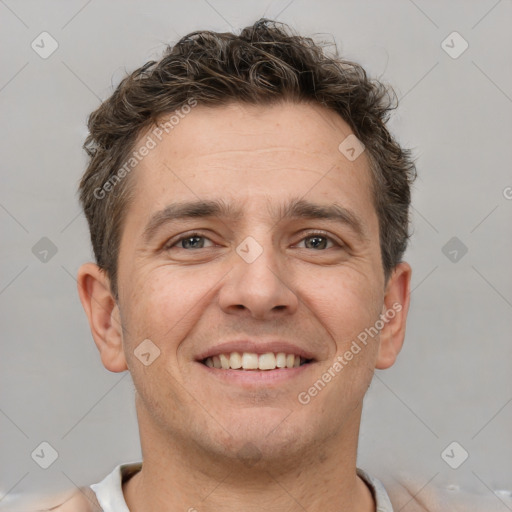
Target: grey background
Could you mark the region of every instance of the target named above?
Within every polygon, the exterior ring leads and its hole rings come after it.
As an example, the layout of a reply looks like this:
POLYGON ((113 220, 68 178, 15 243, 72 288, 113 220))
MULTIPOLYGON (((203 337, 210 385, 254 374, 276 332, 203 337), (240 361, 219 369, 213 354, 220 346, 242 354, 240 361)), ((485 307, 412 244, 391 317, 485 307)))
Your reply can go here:
MULTIPOLYGON (((342 1, 285 0, 256 2, 225 0, 159 1, 0 1, 2 71, 0 76, 1 156, 0 220, 2 227, 0 293, 2 336, 0 419, 0 509, 25 493, 52 492, 101 480, 118 463, 139 459, 140 451, 130 375, 110 373, 102 366, 77 295, 75 276, 79 265, 91 258, 88 230, 76 198, 76 188, 86 161, 82 149, 87 115, 110 94, 125 73, 160 55, 166 44, 195 29, 231 30, 242 28, 262 16, 284 21, 304 35, 337 42, 343 56, 361 62, 371 74, 393 85, 402 101, 389 125, 402 143, 415 151, 419 175, 413 191, 413 238, 405 258, 413 267, 411 307, 405 345, 394 368, 377 372, 365 401, 358 464, 371 473, 409 476, 418 492, 429 486, 489 496, 503 511, 512 488, 512 342, 512 229, 512 92, 512 4, 511 0, 451 1, 402 0, 342 1), (58 452, 58 460, 44 471, 30 455, 45 440, 58 452), (451 469, 440 454, 455 440, 470 454, 458 469, 451 469), (46 30, 60 45, 51 56, 43 60, 30 46, 46 30), (470 44, 463 54, 453 59, 440 45, 455 30, 470 44), (58 252, 52 252, 43 236, 50 240, 58 252)), ((452 39, 447 42, 457 50, 461 42, 452 39)))

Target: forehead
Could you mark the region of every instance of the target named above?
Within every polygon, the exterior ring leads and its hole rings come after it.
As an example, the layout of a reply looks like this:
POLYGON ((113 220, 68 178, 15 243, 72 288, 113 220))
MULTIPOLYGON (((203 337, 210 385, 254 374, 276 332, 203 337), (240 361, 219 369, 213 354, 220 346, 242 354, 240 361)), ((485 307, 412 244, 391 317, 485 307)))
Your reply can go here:
MULTIPOLYGON (((162 124, 172 117, 175 124, 168 125, 166 133, 154 135, 151 130, 138 139, 142 143, 147 135, 157 138, 155 148, 148 156, 146 163, 163 156, 172 157, 175 164, 187 161, 196 161, 202 157, 215 157, 220 160, 231 158, 236 151, 244 152, 258 152, 263 160, 265 152, 273 152, 272 159, 281 152, 286 160, 291 157, 285 153, 293 151, 299 159, 314 157, 318 167, 340 159, 342 155, 338 148, 341 142, 352 133, 351 128, 337 113, 318 104, 306 103, 283 102, 272 105, 253 105, 237 103, 214 107, 196 106, 188 114, 180 116, 166 115, 161 118, 162 124)), ((361 162, 365 161, 364 154, 361 162)))
POLYGON ((283 103, 270 106, 260 106, 236 104, 214 107, 196 106, 188 113, 179 117, 168 133, 151 129, 139 137, 136 149, 146 145, 153 147, 136 167, 132 175, 135 185, 135 191, 130 209, 140 222, 147 221, 151 215, 177 201, 232 199, 254 213, 263 214, 262 203, 269 212, 268 204, 275 202, 277 208, 284 203, 283 199, 302 198, 326 205, 334 203, 359 212, 363 222, 370 224, 376 221, 368 161, 364 152, 352 162, 339 150, 339 146, 352 132, 348 124, 336 113, 319 105, 291 103, 283 103))

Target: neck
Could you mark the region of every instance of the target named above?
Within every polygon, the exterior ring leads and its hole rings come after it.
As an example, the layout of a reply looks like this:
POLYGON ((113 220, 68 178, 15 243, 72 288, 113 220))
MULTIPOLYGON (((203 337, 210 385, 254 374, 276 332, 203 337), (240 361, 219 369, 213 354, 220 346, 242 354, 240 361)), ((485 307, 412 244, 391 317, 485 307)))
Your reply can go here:
POLYGON ((244 451, 245 457, 220 457, 216 454, 210 454, 198 446, 192 446, 181 440, 172 439, 157 430, 147 421, 139 417, 143 458, 143 468, 122 487, 130 512, 148 512, 154 510, 165 512, 180 510, 191 512, 232 512, 241 510, 252 512, 263 510, 293 512, 313 511, 336 512, 347 510, 358 512, 375 512, 375 503, 369 489, 356 473, 356 457, 359 421, 345 425, 342 437, 333 438, 329 445, 317 446, 302 450, 299 455, 278 459, 261 457, 256 447, 247 445, 244 451))

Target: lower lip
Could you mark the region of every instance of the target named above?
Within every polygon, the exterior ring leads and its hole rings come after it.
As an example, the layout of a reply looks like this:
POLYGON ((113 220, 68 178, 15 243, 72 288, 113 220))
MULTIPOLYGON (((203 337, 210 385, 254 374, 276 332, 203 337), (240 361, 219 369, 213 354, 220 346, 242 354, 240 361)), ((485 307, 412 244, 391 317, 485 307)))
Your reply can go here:
POLYGON ((311 367, 313 363, 307 363, 301 366, 292 368, 281 368, 273 370, 246 370, 220 369, 209 367, 202 363, 198 362, 199 366, 211 376, 220 380, 234 384, 251 386, 258 385, 266 385, 279 384, 288 381, 299 376, 305 372, 311 367))

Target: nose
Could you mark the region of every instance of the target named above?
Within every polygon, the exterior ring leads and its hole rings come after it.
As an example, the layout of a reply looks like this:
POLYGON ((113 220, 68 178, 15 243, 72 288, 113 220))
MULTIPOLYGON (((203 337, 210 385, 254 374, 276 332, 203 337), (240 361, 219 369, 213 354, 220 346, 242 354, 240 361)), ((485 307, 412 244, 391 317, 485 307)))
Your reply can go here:
POLYGON ((233 253, 233 268, 227 275, 223 286, 219 294, 220 307, 226 314, 239 314, 251 316, 256 319, 276 319, 285 315, 291 315, 296 312, 299 300, 293 289, 293 272, 287 264, 285 255, 280 254, 268 244, 264 247, 253 239, 251 244, 238 246, 238 251, 233 253), (255 254, 259 254, 254 260, 255 254))

